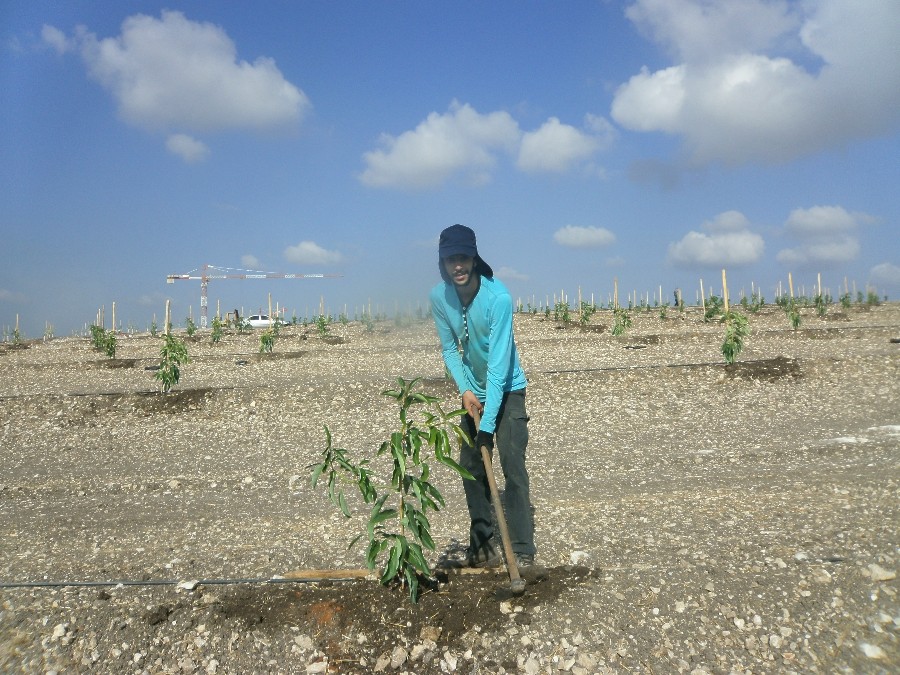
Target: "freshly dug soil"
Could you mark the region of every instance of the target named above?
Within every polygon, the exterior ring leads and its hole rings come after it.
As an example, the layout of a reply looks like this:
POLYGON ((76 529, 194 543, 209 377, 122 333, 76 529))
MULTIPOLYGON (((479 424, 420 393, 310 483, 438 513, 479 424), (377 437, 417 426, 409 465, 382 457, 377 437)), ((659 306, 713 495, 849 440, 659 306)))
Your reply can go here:
MULTIPOLYGON (((528 377, 529 461, 539 560, 549 574, 512 597, 504 568, 479 574, 437 573, 414 605, 403 590, 366 578, 340 578, 363 566, 363 547, 346 548, 364 526, 366 511, 351 499, 356 515, 347 521, 309 481, 310 468, 325 446, 325 430, 356 459, 373 453, 398 425, 396 402, 380 394, 399 378, 422 378, 420 388, 456 408, 459 396, 445 379, 434 329, 427 321, 333 324, 324 338, 312 326, 283 329, 271 354, 259 354, 258 334, 229 334, 216 346, 205 335, 187 344, 191 359, 171 393, 161 394, 154 378, 161 340, 148 335, 120 335, 116 360, 107 359, 81 337, 0 346, 0 672, 204 673, 564 673, 895 672, 900 668, 900 602, 896 575, 900 557, 900 305, 886 304, 867 310, 833 310, 824 319, 805 313, 798 331, 776 307, 749 316, 752 335, 733 366, 721 357, 722 325, 703 322, 699 310, 632 313, 633 325, 623 336, 610 335, 611 313, 600 310, 588 326, 560 325, 536 315, 515 315, 517 341, 528 377)), ((469 526, 459 478, 434 465, 434 480, 448 504, 432 518, 434 566, 461 559, 469 526)))

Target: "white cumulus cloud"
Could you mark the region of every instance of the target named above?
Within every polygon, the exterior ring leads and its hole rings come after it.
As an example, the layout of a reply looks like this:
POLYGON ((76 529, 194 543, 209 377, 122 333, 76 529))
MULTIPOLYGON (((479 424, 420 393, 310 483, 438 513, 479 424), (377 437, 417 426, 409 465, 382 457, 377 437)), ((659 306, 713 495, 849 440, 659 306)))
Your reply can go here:
POLYGON ((862 222, 872 222, 872 218, 866 214, 854 214, 839 206, 815 206, 808 209, 796 209, 791 212, 786 222, 786 230, 790 233, 797 236, 828 236, 855 231, 862 222))
POLYGON ((551 117, 537 130, 525 133, 522 138, 517 161, 518 168, 530 172, 564 172, 574 164, 590 159, 600 149, 606 147, 611 143, 615 133, 611 124, 603 118, 590 115, 585 118, 587 130, 582 130, 570 125, 564 124, 556 117, 551 117))
POLYGON ((72 42, 62 31, 55 27, 45 24, 42 28, 41 35, 43 42, 54 48, 59 54, 63 54, 71 50, 74 46, 72 42))
POLYGON ((616 238, 612 232, 604 228, 568 225, 554 232, 553 238, 556 243, 571 248, 597 248, 610 245, 615 242, 616 238))
POLYGON ((302 241, 298 244, 287 248, 284 252, 284 256, 287 261, 298 264, 323 265, 327 265, 339 263, 343 261, 343 256, 340 252, 327 250, 312 241, 302 241))
POLYGON ((496 152, 513 153, 521 135, 517 122, 506 112, 480 114, 468 104, 462 105, 454 100, 445 114, 432 113, 412 131, 407 131, 396 137, 384 133, 379 141, 383 148, 364 153, 364 160, 367 166, 359 178, 364 184, 375 187, 393 187, 417 189, 433 187, 458 174, 475 183, 484 183, 490 179, 490 171, 496 163, 496 152))
POLYGON ((261 264, 259 260, 255 255, 249 254, 245 254, 241 256, 241 265, 246 268, 257 270, 259 269, 261 264))
POLYGON ((886 66, 896 62, 896 37, 900 32, 900 3, 890 0, 813 0, 797 4, 784 0, 636 0, 626 13, 642 32, 663 47, 677 62, 654 72, 645 68, 617 90, 612 106, 612 118, 625 128, 640 131, 659 131, 680 136, 691 162, 700 165, 716 162, 735 165, 749 162, 778 163, 857 140, 890 133, 900 128, 900 68, 886 66))
MULTIPOLYGON (((230 129, 275 130, 290 129, 296 126, 310 106, 308 98, 299 88, 287 81, 271 58, 260 57, 251 63, 238 59, 235 45, 222 28, 211 23, 191 21, 178 11, 163 11, 160 19, 138 14, 125 19, 118 37, 99 38, 82 26, 73 37, 90 74, 114 96, 121 116, 129 123, 142 128, 202 132, 230 129)), ((56 27, 44 26, 43 40, 59 50, 69 43, 56 27)))
POLYGON ((789 215, 785 224, 785 234, 798 240, 797 245, 780 250, 776 257, 780 263, 802 267, 811 267, 817 265, 828 265, 848 262, 856 259, 860 252, 860 245, 856 233, 860 226, 874 222, 875 218, 868 214, 859 212, 849 212, 841 206, 816 206, 806 209, 795 209, 789 215))
POLYGON ((712 220, 704 222, 703 228, 711 232, 721 233, 728 232, 737 232, 745 230, 750 227, 750 223, 746 216, 740 212, 735 210, 731 210, 719 214, 712 220))
POLYGON ((742 213, 733 210, 721 213, 711 220, 704 223, 703 227, 707 232, 690 231, 680 240, 669 245, 667 255, 669 262, 680 267, 721 267, 749 265, 758 261, 763 255, 765 243, 763 238, 750 230, 750 223, 742 213))
POLYGON ((857 258, 860 251, 860 246, 858 241, 855 237, 844 235, 820 240, 816 239, 808 241, 797 247, 782 249, 776 256, 777 261, 786 265, 794 265, 806 268, 816 265, 829 265, 848 262, 857 258))
POLYGON ((900 266, 885 262, 874 266, 870 271, 869 279, 869 283, 879 288, 886 287, 892 289, 895 293, 900 291, 900 266))
POLYGON ((171 134, 166 141, 166 148, 172 153, 181 157, 186 163, 196 163, 205 160, 209 155, 209 148, 202 142, 186 134, 171 134))

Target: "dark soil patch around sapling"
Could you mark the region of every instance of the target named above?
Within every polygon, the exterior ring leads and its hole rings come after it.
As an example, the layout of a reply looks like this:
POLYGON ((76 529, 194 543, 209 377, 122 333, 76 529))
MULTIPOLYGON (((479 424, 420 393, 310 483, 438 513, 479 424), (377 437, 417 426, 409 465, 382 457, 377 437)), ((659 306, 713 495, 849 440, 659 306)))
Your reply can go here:
POLYGON ((799 360, 785 357, 776 357, 776 358, 734 363, 723 365, 726 375, 731 379, 772 382, 787 378, 798 378, 802 376, 799 360))

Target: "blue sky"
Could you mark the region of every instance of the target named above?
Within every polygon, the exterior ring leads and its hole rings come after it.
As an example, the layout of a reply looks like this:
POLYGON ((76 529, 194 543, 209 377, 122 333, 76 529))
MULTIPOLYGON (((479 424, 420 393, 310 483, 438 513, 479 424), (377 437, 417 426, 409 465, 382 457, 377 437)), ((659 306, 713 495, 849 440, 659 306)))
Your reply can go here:
POLYGON ((337 275, 329 278, 216 280, 209 283, 210 312, 238 307, 249 313, 272 301, 301 316, 317 313, 321 298, 330 312, 424 307, 429 287, 439 281, 436 247, 440 229, 461 222, 476 230, 480 252, 518 300, 544 302, 563 292, 606 303, 617 278, 621 303, 634 291, 654 303, 660 286, 667 302, 677 286, 693 302, 700 285, 720 293, 723 267, 732 298, 757 286, 770 303, 791 272, 796 291, 811 294, 819 277, 833 296, 872 285, 879 294, 900 297, 900 58, 900 4, 894 0, 574 0, 570 2, 191 2, 2 0, 0 15, 0 326, 38 338, 49 321, 59 336, 81 329, 115 301, 119 327, 146 329, 171 298, 175 323, 200 314, 200 282, 166 283, 166 275, 197 271, 204 263, 231 270, 337 275))

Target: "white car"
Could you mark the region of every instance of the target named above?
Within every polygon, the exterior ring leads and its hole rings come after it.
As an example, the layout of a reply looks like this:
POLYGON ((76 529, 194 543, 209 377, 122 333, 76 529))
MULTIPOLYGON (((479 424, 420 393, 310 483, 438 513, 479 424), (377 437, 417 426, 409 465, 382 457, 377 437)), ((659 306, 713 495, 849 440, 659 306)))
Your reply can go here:
POLYGON ((286 323, 282 317, 275 317, 271 322, 268 315, 250 315, 247 320, 252 328, 268 328, 276 323, 283 325, 286 323))

